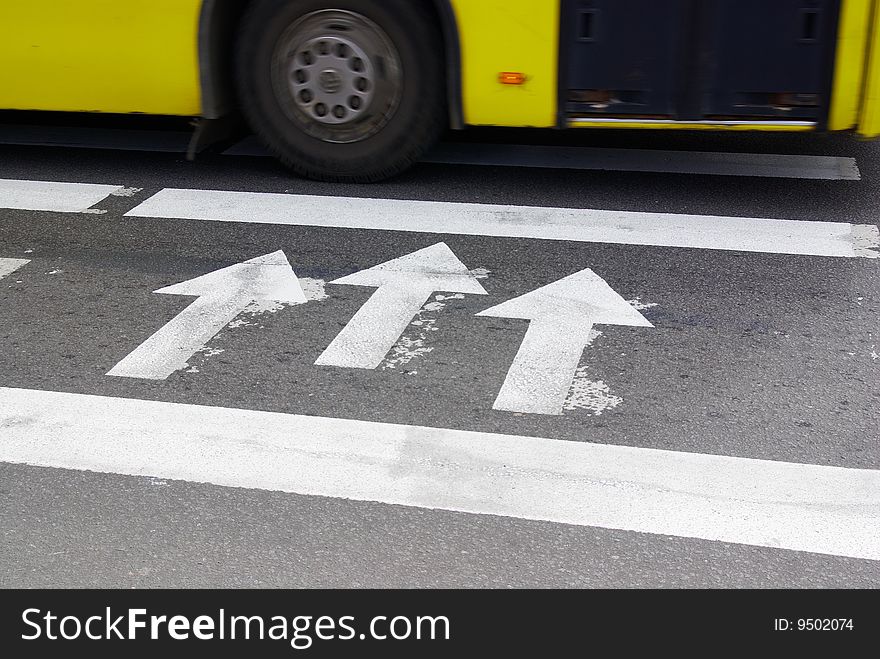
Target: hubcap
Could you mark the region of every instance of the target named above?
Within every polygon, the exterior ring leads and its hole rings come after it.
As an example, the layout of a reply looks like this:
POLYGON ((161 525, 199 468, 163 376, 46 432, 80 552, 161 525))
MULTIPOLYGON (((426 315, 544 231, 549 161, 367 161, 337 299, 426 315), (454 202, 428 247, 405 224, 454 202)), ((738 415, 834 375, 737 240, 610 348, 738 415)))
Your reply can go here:
POLYGON ((303 17, 284 32, 276 48, 273 82, 276 94, 286 114, 305 132, 323 141, 336 142, 355 142, 366 138, 380 130, 394 114, 400 101, 402 75, 399 57, 395 47, 382 29, 364 16, 346 11, 322 10, 303 17))
POLYGON ((339 92, 343 85, 343 78, 339 71, 332 69, 326 69, 319 74, 319 83, 321 90, 327 94, 335 94, 339 92))

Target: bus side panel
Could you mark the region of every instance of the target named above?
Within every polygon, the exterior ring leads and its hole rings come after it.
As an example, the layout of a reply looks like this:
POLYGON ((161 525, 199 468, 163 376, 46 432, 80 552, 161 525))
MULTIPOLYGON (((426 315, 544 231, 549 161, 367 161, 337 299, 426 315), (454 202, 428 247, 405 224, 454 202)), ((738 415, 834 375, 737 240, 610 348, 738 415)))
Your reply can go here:
POLYGON ((0 108, 41 110, 163 114, 191 116, 201 114, 198 51, 198 29, 201 0, 24 0, 0 2, 0 108))
POLYGON ((847 130, 856 127, 863 88, 863 80, 873 0, 843 0, 838 32, 838 42, 835 63, 832 99, 828 121, 828 131, 847 130))
POLYGON ((880 136, 880 1, 875 0, 871 25, 871 32, 869 38, 869 54, 865 80, 864 98, 860 114, 858 131, 860 135, 867 137, 875 137, 880 136))
POLYGON ((527 0, 453 0, 461 47, 462 69, 462 96, 465 124, 476 125, 551 127, 557 125, 559 40, 559 2, 527 0), (526 81, 521 85, 499 84, 500 72, 525 73, 526 81))

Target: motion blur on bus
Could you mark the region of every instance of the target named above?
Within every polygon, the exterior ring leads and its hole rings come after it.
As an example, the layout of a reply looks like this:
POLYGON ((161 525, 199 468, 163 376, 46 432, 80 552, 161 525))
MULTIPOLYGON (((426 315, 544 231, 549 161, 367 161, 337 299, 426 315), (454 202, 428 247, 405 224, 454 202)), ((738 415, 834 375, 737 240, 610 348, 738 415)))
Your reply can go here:
POLYGON ((241 116, 277 158, 300 176, 329 181, 370 182, 392 177, 417 161, 445 130, 481 126, 538 127, 552 130, 624 128, 678 130, 851 131, 865 138, 880 135, 880 0, 77 0, 34 0, 2 3, 0 15, 0 109, 190 116, 197 119, 194 140, 209 140, 222 123, 241 116))

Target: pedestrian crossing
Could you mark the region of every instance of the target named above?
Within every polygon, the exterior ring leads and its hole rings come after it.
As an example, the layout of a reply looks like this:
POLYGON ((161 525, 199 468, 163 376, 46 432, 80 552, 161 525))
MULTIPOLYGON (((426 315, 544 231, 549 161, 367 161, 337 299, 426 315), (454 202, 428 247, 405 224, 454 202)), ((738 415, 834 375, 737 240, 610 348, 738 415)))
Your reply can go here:
MULTIPOLYGON (((880 469, 863 469, 607 444, 588 431, 576 442, 524 434, 503 434, 234 408, 7 387, 0 381, 0 462, 166 479, 281 492, 637 532, 880 561, 880 469)), ((590 209, 180 188, 164 188, 132 199, 133 207, 116 221, 135 224, 146 219, 367 230, 735 252, 861 260, 880 257, 880 232, 875 224, 786 218, 701 215, 590 209)), ((121 184, 59 182, 1 179, 0 209, 88 214, 109 197, 130 189, 121 184)), ((714 174, 859 180, 856 161, 798 156, 798 161, 695 158, 714 174)), ((28 263, 0 250, 0 278, 28 263)), ((551 166, 549 152, 532 149, 522 166, 551 166)), ((583 156, 638 172, 612 152, 583 156)), ((572 155, 570 166, 579 169, 602 169, 572 155)), ((505 159, 503 148, 486 152, 486 164, 505 159)), ((473 164, 453 149, 446 152, 446 161, 473 164)), ((697 164, 673 166, 672 171, 694 173, 697 164)))

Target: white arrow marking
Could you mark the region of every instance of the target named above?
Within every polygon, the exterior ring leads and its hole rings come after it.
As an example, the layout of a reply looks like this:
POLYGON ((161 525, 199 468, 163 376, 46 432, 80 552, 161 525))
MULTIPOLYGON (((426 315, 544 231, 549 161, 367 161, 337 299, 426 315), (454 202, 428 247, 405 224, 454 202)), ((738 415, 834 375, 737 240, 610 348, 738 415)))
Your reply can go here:
POLYGON ((523 341, 493 407, 499 410, 527 413, 557 415, 561 413, 583 352, 590 341, 590 332, 594 324, 609 324, 648 327, 654 326, 590 269, 586 269, 551 284, 481 312, 478 316, 524 319, 531 321, 523 341))
POLYGON ((174 285, 156 290, 155 293, 190 296, 198 296, 196 300, 109 371, 106 375, 123 377, 162 380, 186 365, 187 360, 229 323, 250 304, 257 301, 270 301, 294 305, 306 303, 306 297, 283 251, 256 258, 174 285))
POLYGON ((414 317, 434 292, 472 293, 482 295, 487 294, 476 278, 456 256, 446 244, 442 242, 360 272, 336 280, 330 283, 374 287, 378 289, 360 309, 316 361, 317 365, 370 369, 376 368, 394 346, 414 317))
POLYGON ((30 262, 26 259, 0 258, 0 280, 30 262))

